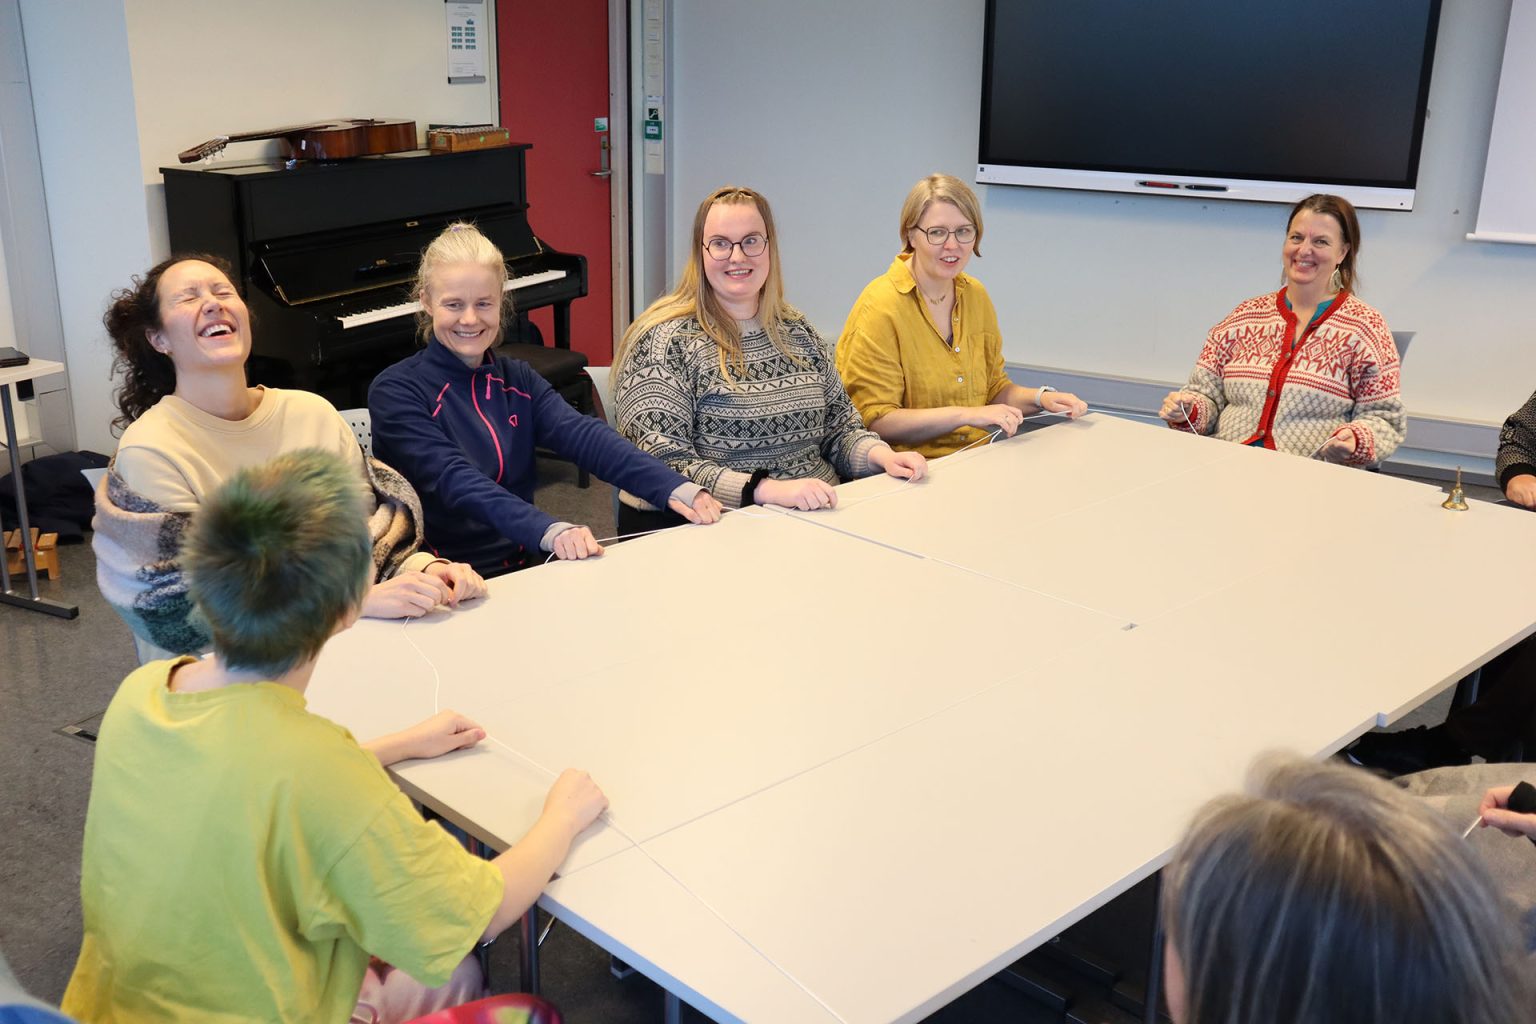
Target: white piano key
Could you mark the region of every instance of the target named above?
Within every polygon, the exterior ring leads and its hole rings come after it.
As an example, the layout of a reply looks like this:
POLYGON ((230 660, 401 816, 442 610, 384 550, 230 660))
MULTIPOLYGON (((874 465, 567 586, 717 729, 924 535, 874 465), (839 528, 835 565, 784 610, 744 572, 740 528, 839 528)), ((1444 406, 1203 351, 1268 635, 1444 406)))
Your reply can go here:
MULTIPOLYGON (((413 315, 422 308, 419 302, 414 301, 407 303, 399 304, 360 312, 337 318, 343 330, 350 329, 394 318, 413 315)), ((508 279, 504 286, 504 291, 512 291, 564 278, 568 275, 565 270, 550 270, 508 279)))

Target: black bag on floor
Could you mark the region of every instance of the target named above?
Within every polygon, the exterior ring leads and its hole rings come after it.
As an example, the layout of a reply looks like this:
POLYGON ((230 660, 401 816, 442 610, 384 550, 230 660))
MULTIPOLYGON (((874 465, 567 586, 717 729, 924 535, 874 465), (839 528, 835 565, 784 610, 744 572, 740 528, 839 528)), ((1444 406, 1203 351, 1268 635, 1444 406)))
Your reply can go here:
MULTIPOLYGON (((89 527, 93 512, 93 491, 81 473, 82 469, 106 468, 109 457, 90 451, 75 451, 40 457, 22 466, 30 526, 44 533, 57 532, 59 544, 80 543, 89 527)), ((8 472, 0 481, 0 521, 6 531, 20 528, 15 506, 15 485, 8 472)))

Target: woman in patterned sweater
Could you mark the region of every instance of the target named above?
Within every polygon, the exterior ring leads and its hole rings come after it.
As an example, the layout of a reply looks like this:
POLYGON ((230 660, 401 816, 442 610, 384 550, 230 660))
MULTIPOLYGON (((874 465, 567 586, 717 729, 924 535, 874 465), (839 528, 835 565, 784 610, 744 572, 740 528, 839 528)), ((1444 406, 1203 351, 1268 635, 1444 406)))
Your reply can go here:
POLYGON ((1533 393, 1526 403, 1507 418, 1502 427, 1496 461, 1496 476, 1508 502, 1530 509, 1536 508, 1536 393, 1533 393))
POLYGON ((1352 204, 1336 195, 1312 195, 1293 206, 1281 252, 1285 285, 1277 292, 1246 300, 1212 329, 1184 389, 1166 395, 1159 414, 1174 427, 1237 442, 1355 466, 1371 465, 1388 457, 1403 440, 1406 422, 1399 394, 1399 357, 1383 316, 1353 295, 1361 231, 1352 204))
MULTIPOLYGON (((693 224, 693 248, 677 288, 651 305, 628 329, 615 356, 614 397, 619 430, 630 440, 708 490, 726 507, 766 503, 812 511, 836 505, 835 484, 881 471, 900 478, 920 479, 927 469, 924 457, 914 452, 898 453, 862 425, 816 331, 800 312, 785 302, 772 214, 766 199, 750 189, 728 187, 716 190, 700 205, 693 224)), ((621 534, 668 524, 672 517, 623 492, 619 520, 621 534)))

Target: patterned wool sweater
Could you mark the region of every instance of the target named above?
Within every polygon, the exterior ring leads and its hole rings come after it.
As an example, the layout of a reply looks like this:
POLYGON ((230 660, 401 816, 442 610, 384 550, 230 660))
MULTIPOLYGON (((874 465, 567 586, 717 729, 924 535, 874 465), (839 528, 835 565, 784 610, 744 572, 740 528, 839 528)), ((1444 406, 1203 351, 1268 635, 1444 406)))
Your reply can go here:
POLYGON ((693 317, 661 323, 641 336, 615 373, 614 398, 618 428, 625 437, 709 491, 725 506, 736 507, 753 472, 763 468, 775 479, 819 478, 831 484, 873 473, 869 452, 881 443, 876 434, 864 429, 815 329, 801 317, 786 324, 794 358, 778 350, 757 320, 740 323, 746 370, 734 384, 721 374, 717 347, 693 317))
POLYGON ((1501 430, 1496 461, 1496 473, 1499 486, 1505 488, 1512 477, 1524 474, 1536 475, 1536 393, 1533 393, 1524 405, 1506 419, 1501 430))
MULTIPOLYGON (((1357 445, 1347 464, 1364 466, 1388 458, 1405 437, 1406 418, 1399 393, 1400 376, 1397 349, 1381 313, 1347 292, 1341 292, 1312 324, 1303 324, 1287 304, 1284 290, 1244 301, 1212 329, 1184 389, 1198 396, 1191 418, 1195 432, 1311 457, 1339 427, 1349 427, 1357 445)), ((1175 429, 1190 429, 1178 422, 1175 429)))

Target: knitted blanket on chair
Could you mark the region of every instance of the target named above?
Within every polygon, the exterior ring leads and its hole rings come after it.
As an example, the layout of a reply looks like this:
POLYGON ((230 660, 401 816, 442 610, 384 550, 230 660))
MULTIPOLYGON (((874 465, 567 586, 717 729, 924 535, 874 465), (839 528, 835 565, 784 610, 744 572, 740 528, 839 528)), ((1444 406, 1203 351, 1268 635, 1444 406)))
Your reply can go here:
MULTIPOLYGON (((198 653, 212 645, 208 624, 191 602, 181 559, 184 538, 194 512, 171 512, 131 490, 113 466, 96 490, 93 546, 97 563, 97 579, 102 595, 140 638, 173 653, 198 653)), ((423 520, 418 497, 404 477, 380 461, 368 458, 368 525, 375 571, 374 582, 390 578, 421 544, 423 520)))

